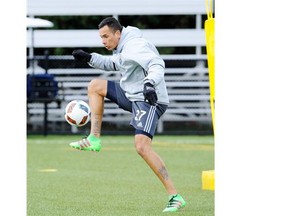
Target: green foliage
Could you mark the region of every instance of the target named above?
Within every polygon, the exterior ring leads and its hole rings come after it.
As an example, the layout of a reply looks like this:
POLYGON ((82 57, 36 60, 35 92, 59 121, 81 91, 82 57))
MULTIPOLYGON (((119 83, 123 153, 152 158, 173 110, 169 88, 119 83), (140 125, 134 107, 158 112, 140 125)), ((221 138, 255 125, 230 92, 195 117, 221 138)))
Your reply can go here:
POLYGON ((41 16, 40 18, 46 19, 52 22, 53 22, 54 26, 53 29, 98 29, 98 25, 101 21, 101 20, 105 18, 104 16, 41 16))
MULTIPOLYGON (((147 216, 160 215, 168 200, 167 194, 159 180, 135 151, 132 136, 102 136, 103 149, 100 153, 79 151, 69 147, 67 143, 77 140, 80 136, 28 136, 27 141, 27 216, 49 216, 53 215, 70 216, 88 216, 97 215, 106 216, 110 215, 125 216, 147 216)), ((214 216, 214 191, 201 190, 201 171, 214 169, 214 141, 212 136, 156 136, 153 142, 154 149, 163 159, 178 190, 187 202, 187 206, 178 215, 214 216)))
POLYGON ((143 16, 120 16, 119 19, 122 25, 126 26, 129 25, 135 26, 141 29, 168 29, 179 28, 177 29, 186 28, 195 28, 196 26, 196 16, 194 15, 157 15, 159 16, 153 15, 147 16, 141 15, 143 16))

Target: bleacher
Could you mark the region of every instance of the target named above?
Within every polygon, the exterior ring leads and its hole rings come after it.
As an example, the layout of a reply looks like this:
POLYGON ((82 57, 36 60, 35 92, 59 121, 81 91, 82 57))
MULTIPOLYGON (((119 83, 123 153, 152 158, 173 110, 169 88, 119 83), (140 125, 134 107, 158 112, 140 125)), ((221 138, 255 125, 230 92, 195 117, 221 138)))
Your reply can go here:
MULTIPOLYGON (((183 63, 180 68, 178 64, 166 67, 166 72, 165 77, 167 85, 170 102, 169 108, 158 124, 158 132, 160 133, 164 131, 165 122, 211 122, 211 116, 209 98, 209 86, 207 62, 207 56, 202 50, 206 47, 204 29, 201 28, 202 16, 206 14, 205 1, 201 0, 190 1, 186 0, 174 1, 153 0, 143 1, 134 1, 130 0, 118 1, 107 0, 102 2, 85 0, 81 1, 70 0, 68 5, 65 0, 27 0, 27 15, 32 17, 43 16, 86 15, 112 15, 116 17, 123 15, 157 15, 196 14, 196 29, 147 29, 143 30, 144 37, 150 40, 158 47, 195 47, 196 52, 193 54, 167 55, 162 56, 165 62, 183 62, 181 61, 193 62, 193 66, 186 66, 183 63)), ((54 75, 59 87, 58 96, 61 100, 61 104, 54 102, 48 104, 48 121, 53 122, 54 126, 58 122, 64 122, 64 109, 67 103, 74 99, 82 99, 87 101, 87 85, 91 79, 97 77, 105 79, 119 80, 119 73, 115 72, 105 72, 91 68, 49 68, 48 73, 54 75)), ((98 30, 90 30, 84 29, 78 30, 48 29, 42 30, 38 29, 34 31, 34 48, 40 48, 63 47, 102 47, 101 41, 98 35, 98 30)), ((130 121, 130 114, 120 109, 114 104, 106 100, 105 103, 103 122, 114 122, 118 124, 130 121)), ((43 103, 28 103, 28 122, 32 122, 35 125, 43 123, 44 107, 43 103)), ((50 56, 49 60, 61 59, 72 60, 72 56, 50 56)), ((29 34, 27 34, 27 46, 29 48, 31 39, 29 34)))

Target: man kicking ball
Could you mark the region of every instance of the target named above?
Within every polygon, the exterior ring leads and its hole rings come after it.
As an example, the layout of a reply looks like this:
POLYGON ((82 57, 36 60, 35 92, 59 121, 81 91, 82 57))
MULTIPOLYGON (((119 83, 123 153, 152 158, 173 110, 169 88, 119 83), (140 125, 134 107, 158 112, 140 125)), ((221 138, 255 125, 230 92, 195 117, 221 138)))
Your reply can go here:
POLYGON ((99 33, 103 44, 107 50, 113 51, 113 55, 108 57, 95 53, 88 53, 82 50, 74 50, 72 54, 77 61, 87 62, 92 67, 109 71, 119 71, 121 74, 120 82, 98 79, 93 79, 88 86, 88 92, 89 104, 91 111, 91 127, 89 136, 79 141, 70 143, 71 147, 81 150, 100 152, 101 148, 101 142, 100 138, 103 112, 104 106, 104 97, 114 102, 121 108, 132 113, 130 124, 135 128, 135 147, 137 152, 149 166, 163 184, 169 196, 168 204, 162 212, 173 212, 177 211, 181 208, 185 207, 186 203, 183 198, 179 195, 168 173, 164 163, 160 157, 152 148, 151 144, 159 118, 163 115, 167 108, 169 101, 167 90, 164 78, 165 69, 165 65, 156 48, 153 44, 142 37, 142 33, 138 28, 130 26, 124 27, 114 17, 107 17, 99 25, 99 33))

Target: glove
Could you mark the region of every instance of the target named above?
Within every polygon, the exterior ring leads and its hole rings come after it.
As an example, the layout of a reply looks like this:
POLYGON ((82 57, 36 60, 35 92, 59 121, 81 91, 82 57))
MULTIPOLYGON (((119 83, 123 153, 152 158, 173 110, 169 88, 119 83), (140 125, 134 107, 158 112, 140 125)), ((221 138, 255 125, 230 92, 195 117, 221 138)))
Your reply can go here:
POLYGON ((144 101, 148 100, 149 104, 151 105, 155 105, 158 99, 154 86, 150 83, 148 82, 144 84, 143 94, 144 96, 144 101))
POLYGON ((74 50, 72 53, 73 56, 76 61, 85 62, 90 62, 92 55, 80 49, 76 49, 78 50, 74 50))

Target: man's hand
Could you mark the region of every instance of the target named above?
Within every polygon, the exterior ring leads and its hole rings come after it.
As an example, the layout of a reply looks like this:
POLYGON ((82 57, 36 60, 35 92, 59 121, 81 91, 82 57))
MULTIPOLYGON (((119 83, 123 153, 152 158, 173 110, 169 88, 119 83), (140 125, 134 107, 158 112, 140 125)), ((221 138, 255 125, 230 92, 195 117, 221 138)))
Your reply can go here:
POLYGON ((144 84, 143 95, 144 95, 144 99, 145 101, 148 100, 149 104, 154 105, 156 105, 156 103, 158 99, 154 86, 150 83, 148 82, 144 84))
POLYGON ((80 49, 76 49, 78 50, 74 50, 72 53, 73 56, 76 61, 86 62, 90 62, 92 56, 90 56, 92 55, 80 49))

